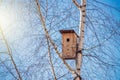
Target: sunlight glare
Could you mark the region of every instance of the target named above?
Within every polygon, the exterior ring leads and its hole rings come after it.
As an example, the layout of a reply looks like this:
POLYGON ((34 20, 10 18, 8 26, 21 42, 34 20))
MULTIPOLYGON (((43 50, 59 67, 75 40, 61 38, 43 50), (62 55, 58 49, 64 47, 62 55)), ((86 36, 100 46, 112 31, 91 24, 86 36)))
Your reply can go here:
POLYGON ((14 14, 12 9, 10 10, 11 9, 0 8, 0 23, 1 27, 3 30, 4 31, 8 30, 8 29, 11 25, 15 23, 14 20, 14 15, 13 17, 14 14))

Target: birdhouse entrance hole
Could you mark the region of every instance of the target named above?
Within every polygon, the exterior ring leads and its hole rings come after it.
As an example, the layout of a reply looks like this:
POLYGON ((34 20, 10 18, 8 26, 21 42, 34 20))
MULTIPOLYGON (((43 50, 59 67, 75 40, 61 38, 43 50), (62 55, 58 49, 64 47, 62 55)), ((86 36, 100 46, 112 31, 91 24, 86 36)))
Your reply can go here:
POLYGON ((67 42, 71 41, 69 40, 71 39, 67 38, 67 42))

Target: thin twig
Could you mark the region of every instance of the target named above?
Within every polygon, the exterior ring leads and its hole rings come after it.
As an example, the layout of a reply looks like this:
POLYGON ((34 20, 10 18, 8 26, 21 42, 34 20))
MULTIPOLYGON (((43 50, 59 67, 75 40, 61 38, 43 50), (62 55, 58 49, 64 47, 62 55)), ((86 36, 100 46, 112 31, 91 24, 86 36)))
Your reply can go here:
POLYGON ((7 41, 5 37, 2 29, 0 25, 0 31, 3 39, 8 53, 10 57, 12 63, 15 69, 18 76, 19 80, 22 80, 22 78, 16 64, 13 58, 11 49, 10 48, 7 41))
POLYGON ((49 39, 46 37, 47 41, 48 49, 48 55, 51 67, 54 78, 54 80, 57 80, 56 73, 55 75, 54 67, 52 61, 50 49, 49 39))
POLYGON ((68 69, 73 75, 75 74, 75 70, 72 69, 68 64, 62 57, 60 53, 57 48, 57 47, 54 42, 51 38, 47 30, 45 21, 41 11, 40 4, 39 5, 38 0, 36 0, 37 8, 38 8, 38 12, 42 25, 43 30, 44 29, 45 34, 49 40, 53 47, 58 56, 59 56, 68 69))
POLYGON ((75 5, 80 9, 82 6, 78 4, 79 3, 75 0, 72 0, 75 5))

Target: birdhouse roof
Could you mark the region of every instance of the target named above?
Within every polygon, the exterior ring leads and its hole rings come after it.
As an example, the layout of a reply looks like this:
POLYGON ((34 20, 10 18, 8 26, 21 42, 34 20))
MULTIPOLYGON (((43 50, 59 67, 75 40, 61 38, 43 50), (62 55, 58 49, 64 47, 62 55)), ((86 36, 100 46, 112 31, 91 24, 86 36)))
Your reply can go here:
POLYGON ((60 30, 60 32, 61 34, 66 33, 73 33, 78 37, 77 33, 73 30, 60 30))

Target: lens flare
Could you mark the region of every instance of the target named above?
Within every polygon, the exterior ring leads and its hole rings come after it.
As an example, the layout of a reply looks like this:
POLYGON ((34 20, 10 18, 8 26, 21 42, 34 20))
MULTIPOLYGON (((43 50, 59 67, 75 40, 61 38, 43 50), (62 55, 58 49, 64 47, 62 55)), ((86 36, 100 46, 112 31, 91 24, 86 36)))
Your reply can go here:
POLYGON ((0 25, 3 30, 4 31, 8 30, 9 27, 13 24, 14 24, 14 19, 15 19, 13 10, 9 8, 10 9, 3 7, 1 8, 0 9, 0 25))

